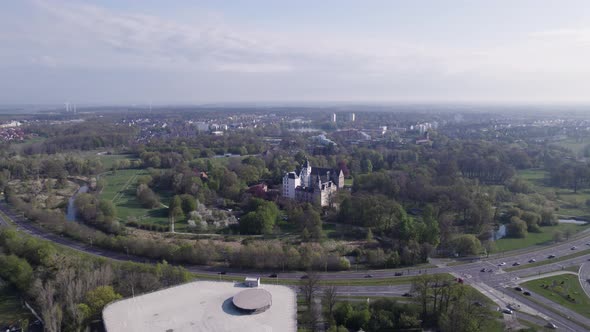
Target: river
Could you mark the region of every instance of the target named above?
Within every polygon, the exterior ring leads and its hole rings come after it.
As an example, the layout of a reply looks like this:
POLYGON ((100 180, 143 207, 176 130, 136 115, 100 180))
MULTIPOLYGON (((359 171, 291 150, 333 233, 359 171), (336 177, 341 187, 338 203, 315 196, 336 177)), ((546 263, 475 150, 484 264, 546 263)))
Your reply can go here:
POLYGON ((76 221, 76 211, 75 204, 74 204, 76 196, 81 193, 86 193, 88 190, 88 186, 83 184, 73 196, 69 198, 67 210, 66 219, 68 221, 76 221))

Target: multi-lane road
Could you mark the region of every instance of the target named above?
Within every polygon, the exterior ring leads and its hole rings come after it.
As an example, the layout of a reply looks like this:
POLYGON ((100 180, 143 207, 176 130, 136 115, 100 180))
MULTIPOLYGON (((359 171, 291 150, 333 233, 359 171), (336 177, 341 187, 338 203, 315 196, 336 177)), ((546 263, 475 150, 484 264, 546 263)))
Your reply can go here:
MULTIPOLYGON (((402 272, 405 276, 426 273, 450 273, 463 279, 465 283, 472 285, 491 299, 501 308, 509 304, 519 305, 524 313, 517 313, 521 318, 533 321, 550 321, 556 324, 560 330, 579 331, 590 330, 590 319, 533 293, 528 297, 512 289, 523 279, 563 270, 572 266, 582 265, 589 260, 590 254, 585 254, 578 257, 563 260, 559 258, 590 248, 590 232, 558 245, 504 254, 490 258, 452 266, 441 265, 426 269, 411 269, 333 272, 319 273, 321 279, 342 280, 363 278, 370 274, 374 279, 395 277, 395 272, 402 272), (509 271, 515 262, 521 263, 518 270, 509 271), (547 264, 539 265, 530 264, 531 259, 537 262, 547 262, 547 264), (552 254, 556 258, 547 258, 552 254)), ((49 232, 29 222, 15 213, 4 203, 0 203, 0 210, 12 220, 20 231, 84 252, 117 260, 146 262, 144 258, 94 247, 49 232)), ((409 291, 409 285, 389 286, 339 286, 339 293, 343 295, 360 296, 399 296, 409 291)), ((203 274, 217 274, 219 269, 209 267, 184 265, 190 271, 203 274)), ((299 272, 278 273, 281 279, 299 279, 305 273, 299 272)), ((259 276, 262 272, 227 271, 227 273, 243 276, 259 276)), ((8 223, 0 214, 0 225, 8 223)))

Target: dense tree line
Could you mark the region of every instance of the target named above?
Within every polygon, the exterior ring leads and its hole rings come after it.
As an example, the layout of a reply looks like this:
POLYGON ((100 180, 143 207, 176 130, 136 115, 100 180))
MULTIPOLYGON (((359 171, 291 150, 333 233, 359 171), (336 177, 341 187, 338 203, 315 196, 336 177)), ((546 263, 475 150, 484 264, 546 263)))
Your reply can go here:
POLYGON ((51 332, 84 330, 89 324, 102 318, 102 310, 105 305, 114 300, 155 290, 188 281, 190 277, 186 270, 163 263, 152 266, 133 263, 117 263, 57 249, 53 244, 24 235, 8 228, 0 228, 0 237, 0 276, 16 286, 42 317, 45 324, 45 330, 51 332))

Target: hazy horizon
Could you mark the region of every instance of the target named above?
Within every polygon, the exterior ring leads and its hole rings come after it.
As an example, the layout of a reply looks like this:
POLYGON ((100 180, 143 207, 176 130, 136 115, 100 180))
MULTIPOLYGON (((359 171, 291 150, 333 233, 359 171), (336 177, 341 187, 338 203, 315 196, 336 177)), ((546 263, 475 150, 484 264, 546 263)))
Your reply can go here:
POLYGON ((340 104, 416 104, 581 105, 590 104, 585 88, 590 82, 590 3, 578 0, 564 4, 560 1, 422 1, 338 1, 283 3, 259 0, 231 2, 178 0, 164 3, 159 1, 26 0, 3 2, 0 6, 0 40, 4 48, 0 55, 0 104, 59 105, 68 102, 83 105, 130 105, 269 104, 335 103, 340 104))

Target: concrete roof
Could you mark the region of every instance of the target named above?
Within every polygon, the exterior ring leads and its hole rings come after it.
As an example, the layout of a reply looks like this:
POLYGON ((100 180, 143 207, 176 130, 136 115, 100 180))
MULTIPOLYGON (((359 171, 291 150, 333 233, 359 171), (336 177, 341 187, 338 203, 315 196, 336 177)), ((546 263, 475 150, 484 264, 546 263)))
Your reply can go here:
POLYGON ((254 288, 250 289, 246 289, 233 296, 233 304, 239 308, 245 310, 259 310, 268 307, 272 305, 272 296, 269 292, 264 289, 260 288, 254 288))
POLYGON ((198 331, 238 331, 242 332, 255 331, 296 331, 296 294, 292 289, 285 286, 267 285, 262 286, 272 297, 273 305, 267 310, 261 313, 253 315, 244 314, 235 308, 232 302, 232 298, 242 291, 248 289, 237 283, 205 281, 197 281, 190 283, 111 303, 103 311, 103 319, 107 332, 114 332, 154 331, 163 332, 198 331))

